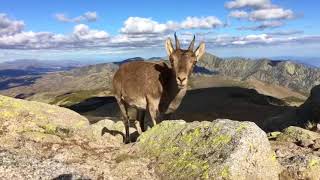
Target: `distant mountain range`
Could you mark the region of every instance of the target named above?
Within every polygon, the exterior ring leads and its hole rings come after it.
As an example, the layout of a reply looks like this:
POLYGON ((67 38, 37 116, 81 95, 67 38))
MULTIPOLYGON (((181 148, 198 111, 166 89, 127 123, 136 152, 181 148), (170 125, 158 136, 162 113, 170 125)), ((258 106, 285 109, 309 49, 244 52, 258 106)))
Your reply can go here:
POLYGON ((289 88, 295 91, 300 92, 307 94, 313 86, 320 84, 320 70, 319 68, 291 61, 287 61, 264 59, 252 60, 245 58, 231 58, 223 59, 208 53, 204 55, 203 59, 198 62, 197 65, 209 71, 213 74, 238 78, 241 80, 255 79, 266 83, 278 85, 289 88))
POLYGON ((44 60, 28 59, 18 59, 20 60, 8 61, 0 63, 0 70, 14 69, 21 70, 27 70, 31 71, 32 70, 37 71, 37 70, 45 72, 48 71, 55 71, 68 70, 72 68, 79 67, 86 65, 87 64, 76 61, 48 61, 44 60))
MULTIPOLYGON (((58 104, 58 101, 62 100, 67 102, 77 100, 99 94, 102 92, 110 93, 112 88, 111 81, 114 74, 120 64, 131 61, 135 61, 146 60, 140 57, 134 57, 120 62, 96 64, 92 65, 84 65, 71 62, 62 67, 49 63, 45 63, 42 65, 37 64, 37 68, 53 67, 67 68, 63 71, 55 72, 51 72, 47 74, 30 74, 17 77, 8 77, 4 79, 0 79, 0 93, 6 95, 14 97, 24 98, 58 104)), ((197 63, 193 77, 211 77, 231 79, 240 82, 258 82, 270 84, 269 89, 273 86, 283 87, 306 96, 309 92, 311 88, 320 83, 320 69, 299 63, 290 61, 278 61, 267 59, 261 59, 255 60, 244 58, 220 58, 208 53, 197 63)), ((26 66, 22 61, 18 67, 26 69, 31 68, 32 60, 26 66)), ((147 60, 155 61, 160 60, 155 57, 147 60)), ((9 68, 12 63, 5 63, 9 68)), ((6 75, 11 74, 6 71, 6 75)), ((223 82, 222 84, 231 84, 223 82)))
POLYGON ((320 57, 305 57, 289 56, 279 56, 275 57, 271 57, 270 59, 275 60, 287 60, 302 64, 303 64, 313 67, 320 67, 320 57))

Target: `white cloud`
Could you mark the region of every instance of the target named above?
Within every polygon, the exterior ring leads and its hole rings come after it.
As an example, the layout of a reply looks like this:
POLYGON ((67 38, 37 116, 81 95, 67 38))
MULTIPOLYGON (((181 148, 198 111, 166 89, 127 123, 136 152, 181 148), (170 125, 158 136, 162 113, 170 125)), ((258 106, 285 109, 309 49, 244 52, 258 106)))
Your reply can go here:
POLYGON ((59 21, 64 22, 69 22, 78 23, 84 21, 93 22, 97 20, 98 16, 96 12, 89 12, 91 11, 87 12, 82 15, 72 18, 70 18, 66 15, 62 13, 58 13, 53 16, 59 21))
POLYGON ((250 17, 249 15, 250 20, 255 20, 253 21, 260 20, 266 20, 283 19, 290 19, 294 18, 294 14, 292 10, 287 9, 287 10, 280 8, 272 8, 270 9, 264 9, 256 10, 250 13, 250 17))
POLYGON ((57 48, 55 49, 72 48, 78 48, 82 47, 84 48, 88 48, 92 46, 101 46, 109 41, 109 35, 107 32, 98 30, 91 29, 87 26, 83 24, 80 24, 75 26, 72 34, 68 35, 59 34, 55 34, 50 32, 34 32, 30 31, 26 32, 23 31, 12 35, 8 35, 0 36, 0 49, 48 49, 52 49, 57 48))
POLYGON ((305 44, 320 43, 320 36, 307 36, 309 35, 303 36, 298 36, 290 35, 286 36, 280 35, 275 35, 269 34, 263 33, 265 34, 253 34, 245 36, 232 36, 226 35, 222 36, 208 37, 206 38, 206 42, 208 46, 215 47, 223 47, 227 46, 234 47, 242 47, 254 45, 254 47, 258 46, 275 45, 284 45, 288 44, 292 45, 297 44, 305 44))
POLYGON ((231 17, 239 19, 248 19, 252 21, 256 21, 275 20, 282 20, 291 19, 295 16, 292 10, 288 9, 278 8, 270 8, 268 9, 259 9, 248 13, 248 12, 242 10, 238 10, 232 11, 229 13, 229 17, 231 17))
POLYGON ((297 30, 288 30, 284 31, 279 31, 266 33, 270 35, 285 36, 292 35, 303 34, 304 32, 305 31, 297 30))
POLYGON ((161 24, 155 21, 150 18, 134 17, 130 17, 124 22, 124 26, 120 31, 121 33, 130 34, 146 34, 159 33, 163 33, 171 29, 168 28, 171 27, 166 24, 161 24))
POLYGON ((5 35, 12 35, 21 32, 24 27, 24 22, 22 21, 18 21, 10 19, 9 18, 6 14, 0 13, 0 36, 5 35))
POLYGON ((271 6, 272 6, 270 0, 236 0, 232 1, 229 1, 225 3, 225 7, 229 9, 244 8, 248 7, 251 8, 267 8, 271 6))
MULTIPOLYGON (((202 29, 211 29, 222 23, 216 19, 209 16, 201 18, 194 17, 187 18, 183 21, 179 22, 168 21, 162 24, 155 21, 149 18, 127 18, 131 21, 126 21, 125 26, 121 29, 120 34, 111 37, 107 32, 102 30, 92 29, 87 25, 81 24, 74 26, 73 31, 68 34, 58 34, 50 32, 42 32, 24 31, 22 26, 21 28, 22 21, 14 21, 3 15, 2 16, 2 22, 7 22, 1 24, 1 28, 2 32, 7 32, 0 35, 0 49, 14 49, 37 50, 49 49, 52 50, 72 50, 76 49, 87 50, 109 49, 111 51, 139 50, 143 51, 146 48, 158 49, 163 46, 164 41, 173 30, 184 30, 179 32, 186 32, 184 33, 179 33, 179 38, 182 44, 186 44, 190 43, 191 37, 194 32, 192 31, 188 33, 185 30, 197 28, 202 29), (12 24, 20 24, 19 28, 11 28, 12 24), (9 32, 7 29, 11 29, 9 32)), ((303 36, 297 33, 283 35, 274 33, 256 34, 245 36, 238 36, 218 35, 210 31, 206 32, 200 31, 197 35, 197 40, 204 40, 209 47, 218 46, 222 47, 227 46, 238 47, 254 45, 274 45, 296 43, 320 43, 320 36, 303 36)), ((276 27, 281 25, 281 22, 275 21, 264 21, 262 24, 252 28, 276 27)))
POLYGON ((244 45, 250 43, 268 43, 272 42, 273 38, 266 34, 260 34, 258 35, 250 35, 243 37, 241 37, 237 40, 232 42, 232 44, 237 45, 244 45))
POLYGON ((31 31, 27 32, 23 32, 12 35, 4 36, 0 37, 0 48, 17 49, 29 49, 29 48, 33 49, 42 48, 55 47, 59 41, 61 41, 65 39, 65 38, 60 35, 56 35, 52 33, 44 32, 40 32, 36 33, 31 31))
POLYGON ((244 19, 248 18, 249 14, 245 11, 234 10, 236 11, 232 11, 229 13, 229 17, 231 17, 239 19, 244 19))
POLYGON ((267 29, 280 27, 284 25, 284 23, 280 21, 266 21, 262 22, 260 25, 252 26, 244 26, 237 29, 241 30, 263 30, 267 29))
MULTIPOLYGON (((146 48, 157 48, 162 47, 167 35, 161 34, 150 34, 152 35, 138 34, 133 35, 127 34, 121 34, 111 37, 106 32, 92 29, 84 25, 76 25, 72 34, 67 35, 50 33, 51 32, 23 32, 12 35, 0 36, 0 49, 24 49, 31 50, 48 49, 57 50, 80 49, 84 50, 95 49, 108 48, 115 51, 122 50, 136 50, 146 48)), ((222 47, 227 46, 238 47, 254 45, 271 45, 292 44, 299 43, 303 44, 314 43, 320 43, 320 36, 301 36, 298 34, 287 35, 267 33, 265 34, 255 34, 244 36, 238 36, 218 35, 209 33, 209 34, 198 35, 197 40, 203 39, 209 47, 222 47)), ((190 43, 191 35, 180 35, 179 38, 184 45, 190 43)))
POLYGON ((174 31, 181 29, 211 29, 223 25, 223 23, 216 17, 212 16, 208 16, 206 17, 188 17, 184 20, 181 22, 168 21, 165 23, 160 23, 151 19, 152 18, 133 17, 129 17, 124 23, 124 27, 121 28, 120 32, 126 34, 157 34, 166 33, 174 31))
POLYGON ((88 21, 91 22, 92 21, 96 21, 98 17, 97 13, 95 12, 89 12, 91 11, 87 12, 82 16, 88 21))
POLYGON ((81 40, 90 40, 90 41, 98 39, 106 39, 110 36, 109 35, 107 32, 98 30, 91 30, 88 26, 83 24, 79 24, 74 27, 73 35, 77 38, 81 40))
POLYGON ((246 19, 250 21, 263 21, 261 25, 256 26, 242 27, 238 29, 255 30, 263 30, 269 28, 274 28, 279 27, 284 25, 284 22, 280 22, 280 20, 287 20, 292 19, 296 17, 295 13, 291 10, 289 9, 285 9, 273 4, 270 0, 233 0, 235 1, 230 1, 225 4, 226 7, 230 9, 241 9, 239 10, 234 10, 229 13, 229 17, 232 17, 238 19, 246 19))
POLYGON ((224 24, 216 17, 212 16, 208 16, 206 17, 188 17, 183 21, 181 22, 180 27, 183 29, 210 29, 215 28, 224 24))

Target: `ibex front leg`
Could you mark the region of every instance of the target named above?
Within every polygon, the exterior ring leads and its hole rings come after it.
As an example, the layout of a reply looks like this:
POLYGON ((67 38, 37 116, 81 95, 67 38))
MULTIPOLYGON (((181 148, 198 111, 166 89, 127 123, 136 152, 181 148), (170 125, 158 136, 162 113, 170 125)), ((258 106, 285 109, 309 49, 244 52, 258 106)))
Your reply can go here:
POLYGON ((137 114, 136 123, 136 127, 139 134, 139 135, 143 134, 141 133, 145 131, 144 125, 145 127, 144 122, 145 114, 145 110, 139 109, 137 109, 137 114))
POLYGON ((157 122, 159 116, 159 112, 158 108, 159 104, 159 100, 155 99, 148 98, 147 101, 148 102, 147 107, 150 117, 153 123, 153 127, 154 126, 158 123, 157 122))

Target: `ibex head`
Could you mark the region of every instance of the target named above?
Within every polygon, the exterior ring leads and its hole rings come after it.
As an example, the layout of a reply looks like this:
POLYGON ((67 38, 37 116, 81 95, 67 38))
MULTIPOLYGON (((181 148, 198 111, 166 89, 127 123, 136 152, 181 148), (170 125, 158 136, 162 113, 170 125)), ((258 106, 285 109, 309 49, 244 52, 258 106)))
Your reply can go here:
POLYGON ((169 58, 172 68, 174 74, 176 79, 177 84, 180 89, 185 88, 187 85, 189 75, 192 73, 194 65, 195 65, 197 61, 201 58, 205 51, 205 44, 202 42, 194 52, 195 35, 194 37, 193 35, 193 39, 190 44, 188 49, 184 50, 180 48, 180 43, 175 32, 174 37, 175 35, 175 40, 176 48, 173 47, 172 42, 170 38, 167 39, 165 45, 169 58))

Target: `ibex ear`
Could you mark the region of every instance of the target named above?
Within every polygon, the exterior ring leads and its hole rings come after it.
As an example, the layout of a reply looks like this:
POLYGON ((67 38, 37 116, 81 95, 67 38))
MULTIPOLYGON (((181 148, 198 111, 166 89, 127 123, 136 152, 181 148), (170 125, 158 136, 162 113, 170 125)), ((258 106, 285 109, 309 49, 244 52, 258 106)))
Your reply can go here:
POLYGON ((165 47, 168 55, 170 56, 173 52, 174 50, 171 39, 169 38, 168 38, 165 43, 165 47))
POLYGON ((202 57, 205 52, 205 43, 203 42, 202 41, 196 50, 195 53, 196 57, 196 61, 197 61, 202 57))

